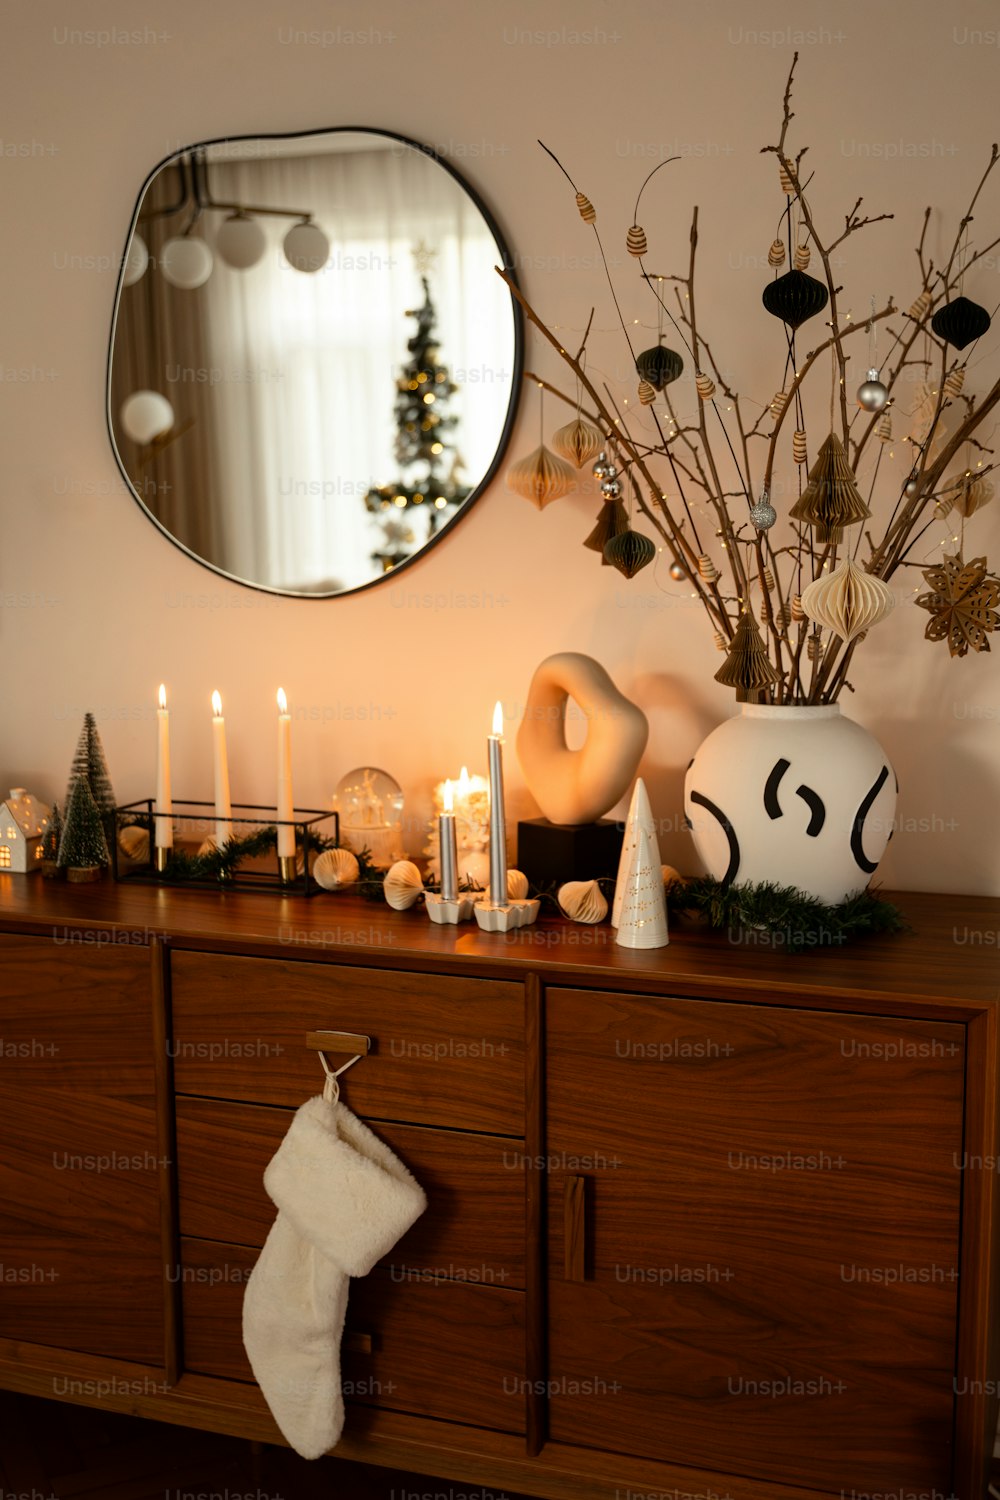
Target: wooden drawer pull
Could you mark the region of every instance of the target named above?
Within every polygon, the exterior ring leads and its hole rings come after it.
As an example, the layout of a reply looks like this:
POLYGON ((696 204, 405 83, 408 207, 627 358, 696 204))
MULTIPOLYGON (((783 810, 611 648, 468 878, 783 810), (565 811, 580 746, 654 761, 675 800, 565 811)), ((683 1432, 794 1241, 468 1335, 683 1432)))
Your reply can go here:
POLYGON ((571 1281, 584 1281, 586 1277, 586 1211, 587 1179, 581 1176, 570 1176, 565 1181, 564 1212, 564 1278, 571 1281))
POLYGON ((358 1056, 366 1056, 375 1048, 368 1035, 345 1032, 326 1030, 320 1030, 306 1033, 306 1046, 313 1050, 341 1054, 352 1054, 358 1056))
POLYGON ((342 1347, 345 1352, 368 1354, 373 1353, 373 1336, 369 1333, 349 1330, 345 1330, 342 1339, 342 1347))

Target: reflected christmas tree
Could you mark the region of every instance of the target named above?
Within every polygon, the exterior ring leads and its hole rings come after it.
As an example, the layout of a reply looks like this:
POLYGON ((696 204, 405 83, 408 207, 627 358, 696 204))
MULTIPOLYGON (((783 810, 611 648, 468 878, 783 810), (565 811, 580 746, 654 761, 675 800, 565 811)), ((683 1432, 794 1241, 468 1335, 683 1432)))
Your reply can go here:
POLYGON ((467 498, 471 490, 458 479, 464 463, 450 438, 460 418, 448 409, 457 388, 451 379, 448 367, 440 363, 436 330, 437 314, 431 295, 428 274, 435 253, 420 242, 413 253, 421 278, 423 304, 406 315, 416 319, 417 329, 407 344, 410 357, 398 376, 394 412, 396 425, 395 456, 401 468, 398 480, 368 491, 364 498, 367 509, 379 517, 383 534, 382 544, 372 555, 386 573, 410 556, 415 548, 433 535, 451 512, 467 498), (417 526, 417 510, 426 513, 417 526))

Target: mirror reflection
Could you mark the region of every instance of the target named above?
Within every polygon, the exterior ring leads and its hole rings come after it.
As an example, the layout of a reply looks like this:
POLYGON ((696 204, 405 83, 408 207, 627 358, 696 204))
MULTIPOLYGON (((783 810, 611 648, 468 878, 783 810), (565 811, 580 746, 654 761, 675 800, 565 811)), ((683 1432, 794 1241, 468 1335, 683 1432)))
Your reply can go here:
POLYGON ((444 164, 411 143, 380 132, 336 130, 316 135, 222 142, 183 151, 154 172, 140 197, 121 277, 109 362, 108 419, 118 463, 151 517, 191 555, 239 581, 294 595, 330 595, 369 585, 411 559, 459 518, 499 463, 512 424, 521 358, 520 325, 511 296, 493 268, 510 260, 485 209, 444 164))

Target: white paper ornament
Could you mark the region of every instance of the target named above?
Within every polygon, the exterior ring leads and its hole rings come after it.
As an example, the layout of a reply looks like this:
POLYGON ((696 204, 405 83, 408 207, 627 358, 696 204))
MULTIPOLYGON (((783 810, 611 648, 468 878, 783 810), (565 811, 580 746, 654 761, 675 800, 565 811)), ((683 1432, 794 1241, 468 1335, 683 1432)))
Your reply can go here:
POLYGON ((323 851, 316 859, 312 867, 312 873, 317 883, 324 889, 331 890, 342 888, 352 884, 358 880, 360 872, 359 862, 352 852, 344 847, 323 851))
POLYGON ((864 571, 848 558, 831 573, 818 578, 802 591, 801 607, 808 618, 832 630, 846 642, 853 640, 886 617, 894 606, 894 596, 884 581, 864 571))
POLYGON ((423 890, 423 883, 419 869, 411 861, 403 860, 393 864, 387 873, 384 882, 384 892, 387 903, 396 910, 407 910, 417 901, 423 890))
POLYGON ((608 904, 596 880, 574 881, 563 884, 557 891, 557 901, 565 916, 575 922, 586 924, 596 924, 606 917, 608 910, 608 904))

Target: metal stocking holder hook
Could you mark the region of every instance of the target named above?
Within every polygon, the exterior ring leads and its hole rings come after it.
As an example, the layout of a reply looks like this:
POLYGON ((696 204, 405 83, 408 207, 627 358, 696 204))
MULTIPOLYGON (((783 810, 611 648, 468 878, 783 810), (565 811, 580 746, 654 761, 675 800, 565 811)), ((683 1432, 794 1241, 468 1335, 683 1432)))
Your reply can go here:
POLYGON ((336 1104, 340 1096, 339 1077, 363 1057, 367 1056, 372 1049, 371 1037, 362 1034, 328 1031, 309 1032, 306 1037, 306 1046, 318 1052, 325 1076, 323 1099, 336 1104), (326 1055, 327 1051, 341 1054, 353 1052, 346 1063, 335 1069, 330 1067, 326 1055))

